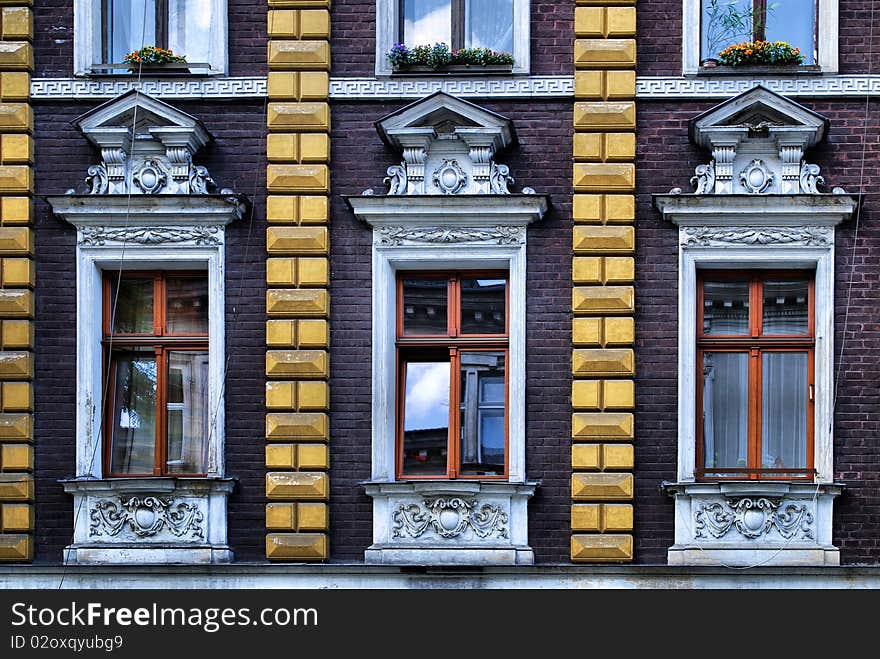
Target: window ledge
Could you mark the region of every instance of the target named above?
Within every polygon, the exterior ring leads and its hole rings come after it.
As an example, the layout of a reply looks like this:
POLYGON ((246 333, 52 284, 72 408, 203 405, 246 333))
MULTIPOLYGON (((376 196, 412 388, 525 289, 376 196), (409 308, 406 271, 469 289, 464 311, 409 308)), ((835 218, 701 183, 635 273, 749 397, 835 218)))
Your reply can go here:
POLYGON ((379 482, 362 483, 373 502, 374 542, 365 552, 365 562, 373 564, 434 565, 509 565, 534 564, 534 555, 527 543, 527 500, 533 496, 538 483, 532 481, 515 483, 494 481, 434 481, 379 482))
POLYGON ((720 65, 713 67, 701 66, 694 75, 701 76, 754 76, 767 77, 800 75, 823 75, 822 67, 817 65, 759 65, 733 66, 720 65))
POLYGON ((460 64, 456 65, 447 65, 435 68, 425 65, 407 65, 399 67, 393 67, 392 71, 392 75, 397 76, 409 76, 413 75, 424 76, 469 75, 496 75, 513 74, 514 65, 467 65, 460 64))

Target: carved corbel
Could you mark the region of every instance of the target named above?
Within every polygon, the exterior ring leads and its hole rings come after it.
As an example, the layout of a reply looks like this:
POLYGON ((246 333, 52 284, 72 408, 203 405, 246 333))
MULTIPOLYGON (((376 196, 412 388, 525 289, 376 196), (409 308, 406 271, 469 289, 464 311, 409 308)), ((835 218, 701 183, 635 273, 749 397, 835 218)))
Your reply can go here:
POLYGON ((734 192, 733 185, 733 164, 736 154, 736 144, 715 144, 713 150, 714 190, 709 191, 718 194, 730 194, 734 192))
POLYGON ((781 194, 796 194, 800 192, 800 185, 801 165, 804 151, 802 145, 794 145, 784 144, 779 146, 779 155, 782 162, 781 194))

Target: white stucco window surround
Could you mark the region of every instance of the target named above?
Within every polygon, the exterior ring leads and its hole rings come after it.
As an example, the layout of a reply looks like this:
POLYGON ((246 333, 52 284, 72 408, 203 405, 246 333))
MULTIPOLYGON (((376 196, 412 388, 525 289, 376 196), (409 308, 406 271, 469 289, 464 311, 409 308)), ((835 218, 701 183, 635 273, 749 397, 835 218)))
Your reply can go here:
MULTIPOLYGON (((817 57, 816 62, 822 74, 836 74, 839 67, 838 45, 839 41, 839 25, 838 12, 839 0, 818 0, 818 10, 816 35, 817 57)), ((700 72, 701 44, 701 19, 703 4, 708 0, 682 0, 682 51, 683 75, 696 74, 700 72)), ((769 69, 767 75, 772 75, 769 69)), ((721 2, 721 6, 727 3, 721 2)))
MULTIPOLYGON (((392 47, 401 40, 400 30, 401 16, 401 0, 376 0, 376 33, 375 72, 377 76, 389 76, 394 71, 386 55, 392 47)), ((512 74, 528 74, 530 70, 530 0, 513 0, 513 62, 512 74)), ((424 44, 405 44, 410 47, 424 44)), ((473 74, 479 72, 478 66, 473 74)))
POLYGON ((663 484, 675 501, 675 543, 668 551, 669 564, 750 565, 838 565, 840 551, 831 542, 833 500, 842 490, 842 485, 834 482, 833 458, 834 260, 835 227, 853 215, 860 200, 837 187, 831 195, 816 190, 824 182, 817 166, 802 161, 803 150, 823 139, 828 121, 803 107, 758 87, 695 118, 691 124, 691 138, 712 151, 714 160, 697 168, 695 194, 684 194, 678 189, 653 199, 663 218, 679 227, 678 462, 676 482, 663 484), (697 315, 697 274, 700 269, 753 270, 808 270, 814 273, 815 290, 814 407, 814 481, 697 481, 696 473, 697 403, 696 323, 697 315))
POLYGON ((345 198, 355 214, 372 228, 373 317, 372 352, 372 469, 366 492, 373 500, 373 543, 365 552, 365 562, 403 564, 531 564, 534 554, 528 545, 527 502, 538 484, 528 480, 525 467, 526 434, 525 415, 526 226, 541 219, 548 207, 548 198, 526 188, 523 193, 509 194, 507 168, 494 162, 494 154, 515 140, 510 121, 453 97, 438 93, 378 122, 379 131, 391 145, 403 152, 404 163, 388 168, 390 195, 367 194, 345 198), (509 276, 508 449, 508 476, 506 480, 396 480, 395 464, 396 402, 396 273, 408 270, 505 270, 509 276))
MULTIPOLYGON (((175 53, 187 55, 188 70, 173 70, 181 75, 198 74, 222 75, 228 71, 227 54, 227 0, 208 0, 196 3, 185 0, 170 0, 167 4, 168 16, 164 17, 167 43, 155 43, 148 37, 144 46, 150 45, 167 47, 175 53)), ((121 60, 114 62, 104 62, 102 50, 102 37, 105 26, 101 14, 102 0, 74 0, 74 75, 81 76, 110 72, 106 64, 122 64, 121 60)), ((129 31, 139 44, 141 38, 140 19, 133 19, 131 25, 124 18, 119 22, 129 31)), ((115 74, 131 75, 128 71, 117 66, 111 71, 115 74)), ((145 7, 143 3, 133 3, 132 10, 145 7)), ((146 3, 147 11, 151 11, 150 3, 146 3)))
POLYGON ((211 137, 200 122, 161 102, 141 94, 127 94, 81 116, 75 123, 91 141, 101 147, 102 162, 89 168, 89 193, 46 197, 55 215, 76 227, 77 303, 76 458, 73 477, 62 481, 65 491, 73 495, 74 539, 62 556, 67 563, 222 563, 233 558, 226 541, 226 499, 234 484, 225 474, 224 447, 225 413, 223 399, 225 360, 225 226, 243 214, 244 199, 230 191, 207 193, 213 184, 205 169, 191 164, 191 154, 211 137), (105 273, 123 270, 193 270, 206 272, 208 283, 208 423, 207 474, 203 477, 151 477, 107 478, 103 471, 104 358, 102 345, 103 281, 105 273), (128 126, 136 106, 140 121, 134 135, 128 126), (161 138, 174 144, 167 148, 161 138))

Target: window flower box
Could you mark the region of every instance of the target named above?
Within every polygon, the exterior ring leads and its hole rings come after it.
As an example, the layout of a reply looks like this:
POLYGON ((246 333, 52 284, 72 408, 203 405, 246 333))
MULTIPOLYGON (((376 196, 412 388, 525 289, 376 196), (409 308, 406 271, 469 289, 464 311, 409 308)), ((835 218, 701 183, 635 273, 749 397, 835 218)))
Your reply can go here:
POLYGON ((485 65, 473 64, 450 64, 433 67, 427 65, 409 64, 393 65, 392 70, 394 74, 408 75, 453 75, 484 74, 489 73, 506 74, 512 72, 513 64, 489 64, 485 65))
POLYGON ((386 54, 394 74, 410 74, 427 75, 436 74, 511 73, 514 62, 513 56, 506 52, 499 52, 484 48, 466 48, 451 50, 446 44, 438 43, 433 46, 423 45, 410 48, 403 44, 397 44, 386 54))

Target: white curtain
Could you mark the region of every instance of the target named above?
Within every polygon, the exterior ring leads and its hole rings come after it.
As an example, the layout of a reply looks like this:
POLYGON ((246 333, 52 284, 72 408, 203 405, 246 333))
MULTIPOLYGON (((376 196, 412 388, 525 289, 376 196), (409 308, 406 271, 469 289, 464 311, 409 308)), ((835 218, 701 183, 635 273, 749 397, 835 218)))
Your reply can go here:
POLYGON ((748 461, 748 353, 704 353, 703 418, 704 465, 707 469, 745 467, 748 461))
POLYGON ((513 49, 513 0, 466 0, 465 37, 465 46, 473 48, 477 47, 512 53, 513 49))
MULTIPOLYGON (((104 18, 107 31, 107 63, 121 63, 125 55, 139 49, 145 45, 156 45, 156 25, 155 21, 156 9, 155 0, 111 0, 107 5, 108 15, 104 18)), ((101 0, 94 0, 97 11, 100 15, 102 4, 101 0)))
POLYGON ((176 54, 186 56, 188 63, 211 63, 211 50, 212 0, 169 0, 168 32, 169 46, 176 54))
POLYGON ((807 386, 808 354, 804 352, 777 352, 762 354, 762 467, 774 469, 785 468, 806 468, 807 422, 807 386))

